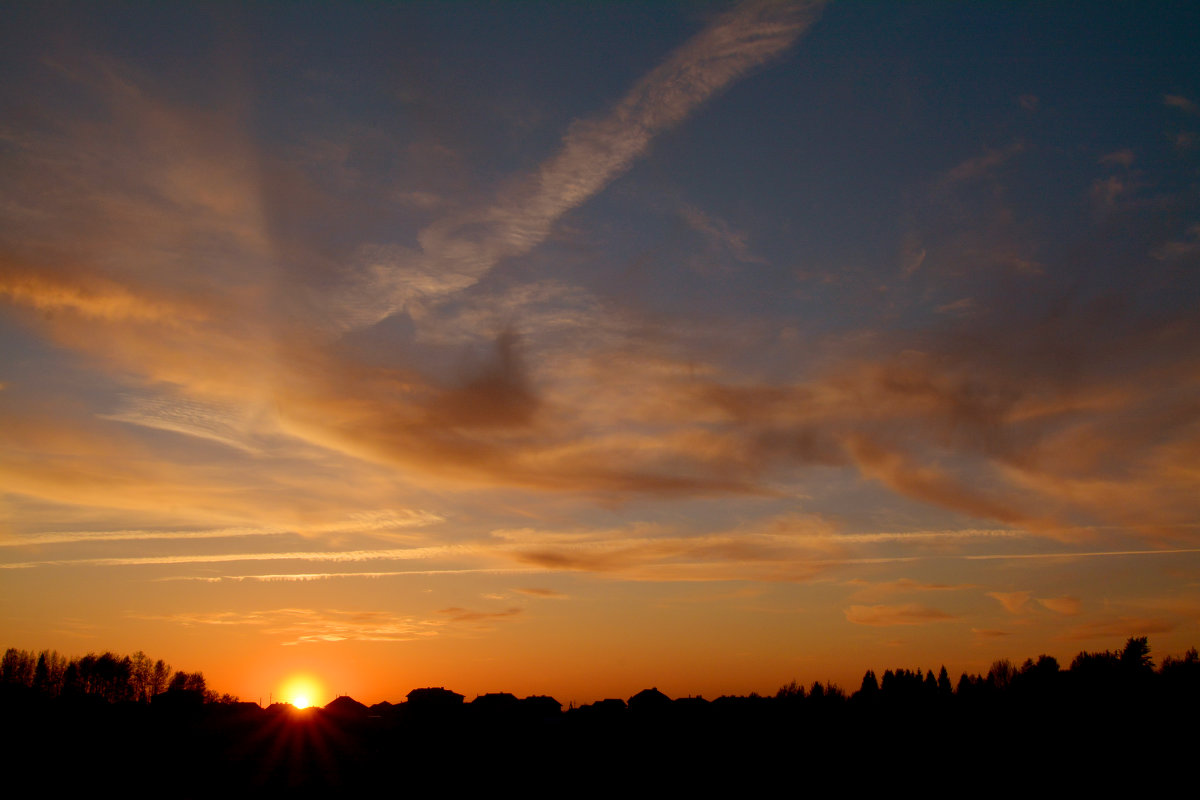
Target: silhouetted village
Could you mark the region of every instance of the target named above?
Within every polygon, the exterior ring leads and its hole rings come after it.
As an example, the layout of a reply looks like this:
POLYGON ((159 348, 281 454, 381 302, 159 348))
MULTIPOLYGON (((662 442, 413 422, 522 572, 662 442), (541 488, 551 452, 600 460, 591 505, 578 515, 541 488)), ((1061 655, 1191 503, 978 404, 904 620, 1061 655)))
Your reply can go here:
POLYGON ((971 780, 997 786, 1038 780, 1044 788, 1101 785, 1126 778, 1192 774, 1200 738, 1200 654, 1195 650, 1154 663, 1147 638, 1130 638, 1120 651, 1080 652, 1066 669, 1047 654, 1019 665, 998 659, 985 675, 963 674, 954 682, 946 670, 868 670, 853 693, 832 684, 786 684, 772 696, 670 697, 655 688, 566 709, 554 697, 488 693, 470 700, 444 687, 414 688, 402 702, 366 705, 344 695, 322 708, 298 709, 280 702, 264 707, 210 691, 202 674, 177 671, 140 653, 124 657, 109 653, 68 659, 52 651, 7 650, 0 665, 0 709, 4 714, 9 777, 26 772, 91 786, 161 784, 178 797, 255 787, 312 790, 514 785, 550 790, 559 780, 613 788, 633 779, 664 787, 779 775, 803 769, 827 775, 838 769, 856 786, 931 785, 971 780))

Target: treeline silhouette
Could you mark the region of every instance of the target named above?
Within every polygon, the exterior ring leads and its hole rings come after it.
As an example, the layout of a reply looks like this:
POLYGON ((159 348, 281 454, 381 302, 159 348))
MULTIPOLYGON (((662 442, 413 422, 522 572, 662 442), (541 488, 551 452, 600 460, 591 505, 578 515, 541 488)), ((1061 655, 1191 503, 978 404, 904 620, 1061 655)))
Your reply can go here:
POLYGON ((172 698, 193 702, 236 702, 238 698, 209 690, 202 672, 172 671, 172 667, 161 659, 154 661, 140 650, 131 656, 120 656, 109 651, 99 655, 93 653, 70 659, 51 649, 37 653, 9 647, 0 661, 0 684, 6 687, 24 687, 41 696, 52 698, 93 698, 110 703, 129 702, 149 702, 159 695, 170 692, 172 698))
POLYGON ((35 771, 70 763, 81 782, 136 779, 170 783, 174 795, 190 796, 230 787, 361 790, 392 788, 480 787, 506 783, 550 790, 559 781, 587 780, 596 787, 618 788, 635 779, 648 788, 706 787, 715 782, 794 777, 797 770, 841 778, 860 788, 910 783, 949 789, 986 773, 988 785, 1073 790, 1084 784, 1110 789, 1134 775, 1113 768, 1189 774, 1200 739, 1200 655, 1195 648, 1155 665, 1147 637, 1133 637, 1118 651, 1080 652, 1065 670, 1048 654, 1016 664, 998 659, 984 675, 964 673, 953 683, 947 670, 888 669, 879 677, 870 669, 852 694, 831 683, 788 683, 772 695, 671 698, 655 689, 566 709, 553 697, 488 693, 471 700, 440 686, 415 689, 401 702, 367 706, 343 695, 324 707, 300 711, 280 702, 265 708, 206 690, 201 673, 174 672, 139 653, 124 658, 108 653, 67 660, 51 650, 36 654, 9 648, 0 667, 0 706, 8 733, 19 732, 13 764, 35 771))

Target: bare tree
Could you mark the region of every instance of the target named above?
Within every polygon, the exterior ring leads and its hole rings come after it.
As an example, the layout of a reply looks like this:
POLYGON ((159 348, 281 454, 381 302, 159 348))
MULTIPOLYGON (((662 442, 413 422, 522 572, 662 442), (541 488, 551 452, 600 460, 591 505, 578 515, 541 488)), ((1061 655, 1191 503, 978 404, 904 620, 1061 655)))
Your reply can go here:
POLYGON ((163 692, 167 689, 168 682, 171 672, 170 665, 160 659, 155 662, 150 675, 149 686, 149 692, 151 698, 163 692))
POLYGON ((11 684, 19 684, 27 687, 32 686, 35 668, 35 659, 32 653, 14 648, 9 648, 4 654, 0 664, 0 682, 11 684))

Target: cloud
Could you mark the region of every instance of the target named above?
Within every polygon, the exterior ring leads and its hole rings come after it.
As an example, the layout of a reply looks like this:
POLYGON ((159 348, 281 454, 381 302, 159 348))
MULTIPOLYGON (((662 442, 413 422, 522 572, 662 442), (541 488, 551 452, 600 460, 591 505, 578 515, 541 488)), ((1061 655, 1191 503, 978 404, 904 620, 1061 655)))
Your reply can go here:
POLYGON ((479 627, 487 627, 482 624, 511 617, 522 613, 523 609, 519 607, 513 607, 497 612, 486 612, 474 611, 459 607, 453 607, 440 610, 436 613, 446 615, 451 623, 480 623, 479 627))
POLYGON ((1028 602, 1032 594, 1027 591, 1017 591, 1015 592, 989 592, 988 595, 1001 603, 1007 611, 1014 614, 1018 614, 1022 613, 1028 609, 1028 602))
POLYGON ((983 154, 964 160, 943 174, 942 185, 946 187, 959 183, 973 181, 989 175, 1012 158, 1025 150, 1025 144, 1018 141, 998 150, 987 148, 983 154))
MULTIPOLYGON (((112 124, 62 119, 62 136, 14 138, 13 203, 57 223, 4 250, 0 293, 21 320, 111 384, 116 403, 83 401, 68 415, 19 405, 20 381, 7 377, 0 417, 0 477, 9 493, 67 504, 209 519, 208 529, 341 534, 342 509, 386 507, 399 485, 501 487, 582 494, 587 502, 628 502, 630 497, 792 497, 818 469, 852 471, 913 502, 1023 531, 1071 539, 1092 524, 1120 524, 1152 539, 1194 540, 1196 433, 1194 363, 1200 348, 1191 308, 1173 314, 1143 302, 1141 279, 1096 242, 1087 269, 1109 296, 1095 297, 1056 278, 1084 274, 1079 265, 1011 245, 1000 213, 996 236, 949 254, 935 235, 906 239, 903 261, 913 285, 984 260, 1009 272, 1044 272, 1036 299, 1025 288, 924 295, 974 298, 973 311, 897 332, 879 326, 844 337, 804 336, 804 350, 763 351, 763 330, 778 340, 779 320, 665 320, 637 312, 565 282, 477 284, 503 258, 533 252, 568 211, 602 191, 664 133, 744 74, 785 52, 814 20, 818 5, 741 4, 670 55, 606 112, 575 122, 549 159, 468 207, 414 195, 399 201, 426 208, 430 222, 410 240, 310 253, 286 232, 299 224, 265 199, 288 193, 276 159, 251 148, 235 108, 182 108, 114 65, 83 79, 112 124), (371 331, 353 331, 403 307, 412 313, 371 331), (38 191, 48 175, 71 190, 50 196, 38 191), (758 369, 759 357, 787 360, 787 372, 758 369)), ((631 529, 622 541, 574 543, 561 539, 486 552, 543 569, 589 569, 620 577, 678 579, 801 579, 865 554, 866 539, 811 536, 804 544, 735 529, 712 538, 631 529)), ((958 199, 1024 150, 1016 143, 963 160, 940 178, 958 199)), ((691 206, 687 223, 733 252, 746 243, 745 234, 691 206)), ((1190 258, 1177 229, 1147 252, 1190 258)), ((960 547, 954 539, 904 534, 907 547, 960 547)), ((1082 555, 971 553, 966 558, 1070 558, 1082 555)), ((1131 220, 1121 233, 1138 242, 1149 236, 1131 220)), ((1090 554, 1146 552, 1114 546, 1090 554)))
POLYGON ((981 554, 964 555, 960 557, 969 560, 1032 559, 1049 559, 1070 560, 1082 558, 1157 555, 1168 555, 1200 552, 1200 548, 1178 549, 1136 550, 1055 552, 1029 553, 981 554))
POLYGON ((167 615, 130 615, 138 619, 167 622, 173 625, 192 626, 245 626, 259 629, 264 636, 281 637, 280 644, 288 645, 349 641, 394 642, 409 641, 436 636, 442 620, 420 620, 409 617, 400 617, 382 611, 319 610, 300 608, 283 608, 250 612, 231 612, 182 613, 167 615))
POLYGON ((906 237, 901 256, 901 271, 904 276, 910 276, 916 272, 924 262, 928 254, 927 250, 920 246, 919 239, 914 236, 906 237))
POLYGON ((972 628, 971 631, 976 635, 985 638, 994 638, 1012 635, 1012 632, 999 629, 988 629, 972 628))
POLYGON ((1175 239, 1166 242, 1153 250, 1151 255, 1162 261, 1173 261, 1192 257, 1200 253, 1200 224, 1193 224, 1185 232, 1184 239, 1175 239))
POLYGON ((1135 155, 1131 149, 1123 149, 1106 154, 1099 159, 1099 163, 1107 165, 1118 165, 1127 169, 1131 167, 1135 160, 1135 155))
POLYGON ((552 599, 566 599, 568 595, 553 589, 537 587, 515 588, 517 592, 534 597, 552 599))
POLYGON ((219 553, 124 557, 56 559, 22 562, 0 563, 0 569, 19 569, 44 566, 87 565, 94 566, 141 566, 222 563, 249 561, 319 561, 341 563, 381 560, 418 560, 443 556, 468 554, 473 550, 467 545, 439 545, 428 547, 379 549, 374 550, 326 551, 280 551, 249 553, 219 553))
POLYGON ((374 579, 392 577, 458 575, 510 575, 534 573, 543 570, 514 568, 463 568, 459 569, 436 569, 412 570, 303 573, 276 573, 220 576, 170 576, 151 579, 156 582, 198 582, 211 583, 234 582, 304 582, 351 578, 361 578, 374 579))
POLYGON ((1001 500, 990 497, 984 492, 971 488, 943 471, 931 466, 921 466, 901 452, 886 449, 878 443, 861 436, 853 436, 847 443, 857 465, 862 472, 901 493, 933 504, 965 512, 976 517, 990 518, 1009 523, 1029 525, 1040 522, 1001 500))
POLYGON ((538 401, 523 370, 519 356, 517 338, 512 331, 504 331, 497 337, 494 358, 462 384, 441 392, 429 401, 426 414, 430 423, 445 428, 509 428, 529 425, 537 409, 538 401))
POLYGON ((1037 598, 1037 602, 1044 607, 1056 613, 1070 616, 1074 616, 1080 614, 1082 610, 1082 604, 1079 598, 1068 596, 1060 596, 1062 597, 1044 598, 1037 598))
POLYGON ((247 440, 247 425, 239 418, 241 409, 230 403, 207 403, 181 398, 131 396, 126 398, 124 406, 115 413, 100 415, 101 419, 113 420, 210 440, 251 453, 260 452, 259 448, 247 440))
POLYGON ((1163 98, 1163 103, 1169 107, 1176 108, 1188 114, 1195 114, 1200 113, 1200 108, 1197 107, 1196 103, 1181 95, 1166 94, 1163 98))
POLYGON ((959 314, 970 313, 974 308, 975 303, 973 298, 968 297, 959 299, 937 307, 937 312, 944 314, 959 314))
POLYGON ((6 264, 0 264, 0 295, 15 304, 24 305, 45 313, 70 312, 87 319, 110 323, 121 322, 175 326, 202 320, 207 316, 201 309, 184 301, 162 297, 157 298, 137 293, 124 286, 95 275, 61 276, 38 274, 6 264))
POLYGON ((50 531, 31 534, 6 536, 0 540, 0 547, 25 547, 40 545, 97 542, 139 541, 186 541, 191 540, 278 536, 293 533, 304 535, 339 534, 392 531, 423 527, 444 521, 445 517, 429 511, 412 509, 400 511, 388 509, 376 511, 353 512, 345 521, 289 526, 228 527, 203 530, 181 529, 155 529, 76 531, 50 531))
POLYGON ((853 605, 843 611, 847 620, 854 624, 884 627, 906 625, 920 625, 955 620, 956 616, 940 610, 915 604, 906 604, 902 605, 853 605))
POLYGON ((1115 205, 1119 197, 1128 192, 1130 187, 1127 181, 1115 176, 1095 180, 1090 189, 1090 195, 1093 202, 1101 208, 1110 208, 1115 205))
POLYGON ((625 529, 556 533, 549 531, 506 531, 497 533, 509 542, 502 552, 518 563, 554 570, 598 572, 625 580, 700 581, 743 580, 788 581, 808 580, 832 568, 848 550, 821 520, 787 517, 754 526, 709 534, 681 535, 653 526, 631 526, 625 529))
POLYGON ((745 233, 734 229, 726 222, 693 206, 686 205, 681 208, 679 213, 689 227, 700 234, 713 246, 742 263, 761 262, 750 250, 745 233))
POLYGON ((493 205, 438 220, 418 235, 420 250, 396 250, 394 258, 370 259, 364 265, 366 280, 343 300, 351 327, 370 325, 399 310, 468 288, 500 261, 527 253, 547 239, 553 224, 566 212, 587 201, 643 154, 657 135, 679 124, 704 102, 743 75, 786 51, 818 17, 823 3, 779 3, 752 0, 736 6, 671 54, 662 64, 640 79, 607 115, 574 122, 564 138, 560 150, 526 180, 517 182, 493 205))
POLYGON ((866 601, 867 600, 914 592, 929 592, 952 591, 974 588, 972 584, 955 584, 935 583, 920 581, 908 578, 901 578, 892 581, 872 582, 861 580, 851 580, 849 584, 861 586, 852 595, 853 599, 866 601))

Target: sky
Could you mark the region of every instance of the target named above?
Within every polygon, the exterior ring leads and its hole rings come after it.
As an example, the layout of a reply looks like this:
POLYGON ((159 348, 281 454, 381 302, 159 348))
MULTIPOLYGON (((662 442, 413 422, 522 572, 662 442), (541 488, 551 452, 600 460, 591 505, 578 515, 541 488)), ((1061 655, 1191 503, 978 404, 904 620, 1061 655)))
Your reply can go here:
POLYGON ((0 15, 0 645, 74 653, 143 650, 244 699, 267 701, 298 675, 364 702, 397 701, 416 686, 553 695, 566 705, 657 687, 671 696, 770 693, 793 679, 856 686, 864 670, 901 667, 985 672, 993 660, 1119 648, 1128 636, 1148 635, 1157 657, 1200 644, 1200 47, 1200 5, 1178 3, 746 3, 8 3, 0 15))

